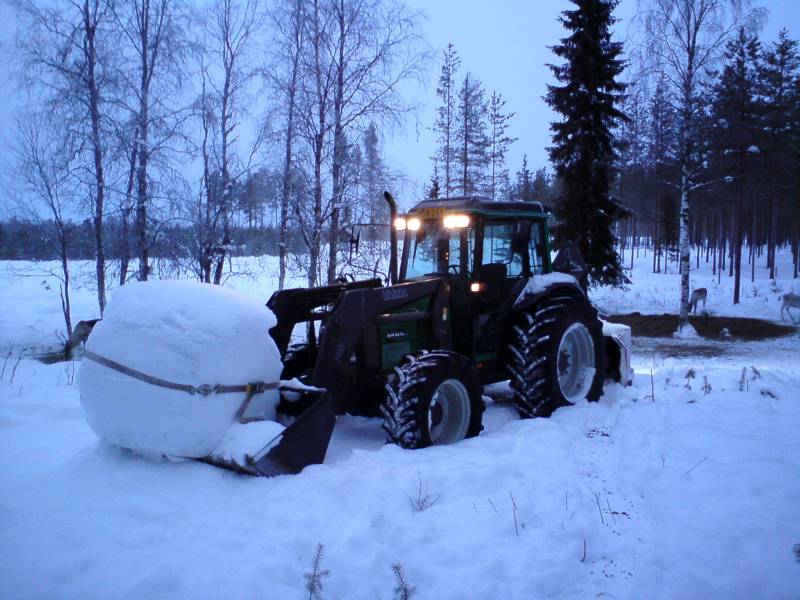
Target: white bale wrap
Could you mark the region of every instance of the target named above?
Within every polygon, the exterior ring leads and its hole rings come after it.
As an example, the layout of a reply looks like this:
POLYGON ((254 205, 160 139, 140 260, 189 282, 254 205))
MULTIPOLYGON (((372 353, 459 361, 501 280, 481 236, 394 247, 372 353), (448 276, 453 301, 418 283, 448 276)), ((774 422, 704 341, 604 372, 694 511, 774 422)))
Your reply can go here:
MULTIPOLYGON (((278 382, 281 369, 280 355, 267 330, 276 324, 274 315, 261 301, 218 286, 186 281, 153 281, 126 285, 116 291, 86 344, 86 350, 146 374, 179 384, 241 385, 253 382, 278 382)), ((236 420, 236 413, 245 398, 245 392, 203 395, 173 390, 149 384, 84 358, 78 376, 78 386, 89 425, 98 436, 114 444, 143 453, 192 458, 208 456, 217 447, 236 420)), ((250 416, 255 411, 261 418, 274 419, 279 393, 276 389, 255 396, 250 416)))

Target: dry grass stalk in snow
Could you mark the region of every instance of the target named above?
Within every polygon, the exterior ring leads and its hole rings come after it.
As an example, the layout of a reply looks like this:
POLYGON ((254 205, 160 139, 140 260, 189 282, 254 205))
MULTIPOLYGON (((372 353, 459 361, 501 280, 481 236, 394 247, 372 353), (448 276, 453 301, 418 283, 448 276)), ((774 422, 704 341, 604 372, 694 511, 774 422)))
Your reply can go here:
POLYGON ((420 473, 418 471, 418 490, 416 496, 408 496, 409 501, 413 511, 416 512, 422 512, 433 506, 439 499, 439 494, 431 494, 428 489, 428 483, 422 481, 420 473))

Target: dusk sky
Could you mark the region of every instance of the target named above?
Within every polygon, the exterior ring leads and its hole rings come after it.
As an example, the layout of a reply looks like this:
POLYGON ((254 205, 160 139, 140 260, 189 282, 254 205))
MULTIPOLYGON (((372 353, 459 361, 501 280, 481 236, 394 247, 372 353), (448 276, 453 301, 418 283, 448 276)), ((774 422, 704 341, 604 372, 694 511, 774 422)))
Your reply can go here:
MULTIPOLYGON (((430 157, 434 148, 434 140, 430 128, 434 120, 437 100, 435 93, 441 50, 451 41, 461 57, 461 76, 469 70, 481 80, 488 94, 495 89, 507 99, 507 110, 517 113, 510 126, 510 134, 518 139, 510 152, 509 165, 512 175, 520 166, 523 155, 527 153, 531 170, 547 164, 546 148, 550 138, 548 126, 554 116, 542 99, 551 76, 546 64, 554 58, 548 47, 558 42, 565 32, 557 21, 558 13, 569 4, 563 1, 525 0, 407 0, 408 5, 426 14, 423 24, 424 34, 436 55, 429 69, 426 88, 408 90, 422 106, 416 115, 409 118, 403 131, 384 133, 387 160, 392 167, 408 176, 411 184, 398 191, 405 206, 421 191, 432 173, 430 157)), ((14 107, 20 103, 22 95, 9 80, 13 59, 14 12, 4 1, 0 6, 0 50, 3 57, 0 67, 5 93, 0 103, 0 149, 0 167, 7 168, 7 145, 14 107)), ((800 37, 800 0, 771 0, 762 4, 769 10, 769 18, 762 32, 762 40, 771 41, 781 27, 786 27, 794 38, 800 37)), ((617 38, 625 41, 637 6, 637 0, 623 0, 617 9, 617 38)))

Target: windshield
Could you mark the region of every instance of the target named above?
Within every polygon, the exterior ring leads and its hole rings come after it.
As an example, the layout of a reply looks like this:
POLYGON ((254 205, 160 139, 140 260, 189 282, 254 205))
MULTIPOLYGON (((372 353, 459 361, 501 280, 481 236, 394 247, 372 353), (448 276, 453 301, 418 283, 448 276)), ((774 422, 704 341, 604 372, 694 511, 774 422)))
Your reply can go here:
POLYGON ((414 233, 409 232, 411 239, 409 246, 408 263, 405 278, 409 279, 430 274, 441 274, 446 273, 467 275, 469 267, 469 258, 472 252, 474 232, 470 229, 447 229, 435 221, 425 221, 420 229, 414 233))

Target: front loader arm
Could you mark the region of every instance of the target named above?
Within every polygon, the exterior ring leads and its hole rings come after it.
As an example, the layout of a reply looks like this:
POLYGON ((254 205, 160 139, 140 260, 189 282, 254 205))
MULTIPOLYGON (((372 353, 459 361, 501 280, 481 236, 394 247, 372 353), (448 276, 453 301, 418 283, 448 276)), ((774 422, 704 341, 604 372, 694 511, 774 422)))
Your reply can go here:
MULTIPOLYGON (((338 409, 341 404, 345 370, 366 328, 377 327, 379 316, 388 313, 397 308, 425 297, 434 297, 443 285, 442 280, 438 278, 399 285, 386 288, 354 290, 343 294, 329 318, 325 321, 321 336, 319 350, 312 374, 311 385, 328 390, 338 409)), ((429 319, 432 315, 420 312, 419 317, 429 319)))
MULTIPOLYGON (((344 386, 344 370, 363 334, 365 327, 375 326, 378 316, 422 297, 433 296, 442 286, 440 279, 375 289, 370 282, 361 282, 360 289, 355 289, 352 283, 349 288, 338 292, 339 298, 330 314, 325 319, 322 330, 319 350, 312 374, 309 393, 316 397, 313 403, 282 432, 280 439, 253 462, 252 469, 258 474, 268 476, 300 472, 304 467, 323 462, 332 436, 344 386)), ((280 346, 281 320, 311 314, 310 305, 321 306, 320 300, 339 286, 309 290, 305 305, 296 304, 293 309, 290 295, 278 296, 283 292, 276 292, 268 304, 278 315, 278 325, 269 332, 280 346)), ((290 329, 281 352, 288 343, 290 329)), ((294 294, 295 300, 303 295, 294 294)))
POLYGON ((271 309, 276 316, 278 322, 269 332, 276 344, 282 356, 284 356, 291 339, 292 332, 298 323, 323 319, 330 315, 326 313, 317 311, 321 307, 335 304, 342 294, 351 290, 370 288, 379 288, 382 283, 379 278, 362 281, 336 284, 308 289, 298 288, 278 291, 274 292, 267 303, 267 307, 271 309))

